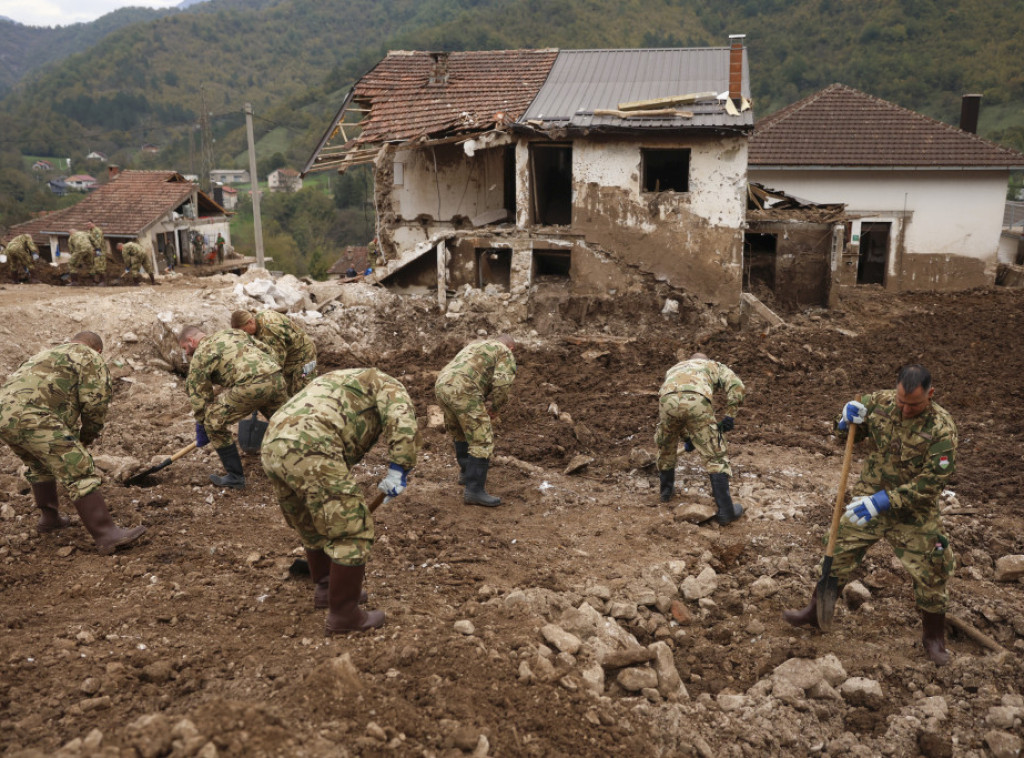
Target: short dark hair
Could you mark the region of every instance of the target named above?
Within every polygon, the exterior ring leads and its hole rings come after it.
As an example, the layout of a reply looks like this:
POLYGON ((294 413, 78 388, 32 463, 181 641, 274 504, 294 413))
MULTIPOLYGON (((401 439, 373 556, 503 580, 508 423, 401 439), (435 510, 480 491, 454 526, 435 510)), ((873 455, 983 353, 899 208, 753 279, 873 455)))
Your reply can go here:
POLYGON ((905 392, 910 393, 915 391, 919 387, 926 391, 931 388, 932 378, 930 373, 925 367, 920 364, 907 364, 900 369, 898 375, 898 385, 902 386, 905 392))
POLYGON ((83 331, 78 333, 72 338, 72 342, 80 343, 89 347, 97 352, 102 353, 103 347, 103 342, 101 337, 97 334, 91 331, 83 331))

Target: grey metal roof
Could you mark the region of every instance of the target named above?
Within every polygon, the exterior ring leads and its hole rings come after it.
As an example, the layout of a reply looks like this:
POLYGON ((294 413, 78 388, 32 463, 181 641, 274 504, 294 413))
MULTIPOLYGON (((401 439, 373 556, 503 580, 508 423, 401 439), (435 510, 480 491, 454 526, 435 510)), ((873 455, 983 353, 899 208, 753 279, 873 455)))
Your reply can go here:
MULTIPOLYGON (((619 129, 753 128, 753 113, 751 108, 735 116, 727 114, 723 101, 711 101, 679 106, 679 110, 694 113, 692 118, 666 117, 625 118, 592 115, 594 110, 615 110, 620 103, 648 100, 701 92, 723 92, 729 90, 729 47, 703 48, 580 50, 561 50, 546 80, 519 123, 542 122, 541 128, 582 128, 607 127, 619 129)), ((749 74, 746 53, 744 48, 742 95, 749 99, 749 74)))

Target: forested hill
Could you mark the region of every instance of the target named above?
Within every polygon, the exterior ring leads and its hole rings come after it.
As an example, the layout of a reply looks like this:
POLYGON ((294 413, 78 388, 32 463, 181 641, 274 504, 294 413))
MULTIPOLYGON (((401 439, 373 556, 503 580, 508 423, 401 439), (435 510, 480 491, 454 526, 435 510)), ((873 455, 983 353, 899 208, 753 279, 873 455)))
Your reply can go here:
POLYGON ((98 148, 127 166, 147 165, 137 149, 145 141, 161 146, 160 164, 185 167, 201 110, 211 113, 218 167, 237 162, 244 144, 241 113, 244 101, 254 103, 261 135, 274 131, 277 147, 295 167, 308 155, 351 81, 391 49, 488 49, 530 47, 726 46, 729 33, 746 33, 756 116, 762 116, 836 81, 955 124, 963 92, 983 92, 981 134, 1021 149, 1024 141, 1024 2, 993 3, 989 0, 541 0, 218 0, 116 29, 91 48, 30 76, 0 103, 0 129, 4 149, 39 155, 74 155, 98 148))

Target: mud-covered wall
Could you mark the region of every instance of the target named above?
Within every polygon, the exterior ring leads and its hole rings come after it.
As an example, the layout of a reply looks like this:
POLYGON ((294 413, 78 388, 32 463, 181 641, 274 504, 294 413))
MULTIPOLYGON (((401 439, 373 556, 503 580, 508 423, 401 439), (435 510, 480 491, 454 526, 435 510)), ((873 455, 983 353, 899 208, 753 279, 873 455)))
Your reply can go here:
POLYGON ((742 280, 742 249, 746 194, 746 139, 741 137, 671 140, 626 141, 609 139, 578 139, 573 142, 573 210, 572 231, 583 234, 588 242, 605 249, 624 264, 653 275, 719 306, 730 307, 738 305, 742 280), (689 192, 641 192, 641 152, 641 148, 689 148, 690 154, 689 192))
POLYGON ((776 242, 773 292, 778 301, 787 306, 817 305, 824 306, 828 304, 832 278, 831 261, 833 226, 826 224, 796 223, 750 222, 749 231, 753 233, 774 235, 776 242))
MULTIPOLYGON (((890 222, 892 226, 886 272, 886 288, 892 290, 960 290, 993 283, 997 264, 1003 211, 1009 173, 1005 170, 806 171, 794 170, 767 170, 751 167, 751 180, 815 202, 845 204, 848 213, 861 221, 890 222)), ((855 221, 852 231, 855 251, 860 224, 855 221)))

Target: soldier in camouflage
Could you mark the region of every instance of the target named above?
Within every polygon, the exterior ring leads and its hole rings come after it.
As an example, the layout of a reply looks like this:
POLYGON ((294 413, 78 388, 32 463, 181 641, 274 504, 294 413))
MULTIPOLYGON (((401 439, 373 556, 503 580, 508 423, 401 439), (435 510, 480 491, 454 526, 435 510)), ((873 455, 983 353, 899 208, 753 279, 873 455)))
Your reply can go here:
POLYGON ((106 268, 105 257, 95 249, 88 233, 78 230, 71 230, 68 242, 71 255, 69 265, 72 270, 82 274, 90 274, 94 284, 102 285, 106 268))
POLYGON ((156 285, 155 276, 151 256, 144 246, 137 241, 130 241, 126 243, 118 243, 117 248, 122 257, 125 267, 125 277, 133 284, 137 284, 139 275, 144 271, 148 274, 151 284, 156 285))
POLYGON ((90 220, 87 225, 89 241, 93 249, 94 258, 92 270, 95 282, 101 286, 105 285, 106 260, 109 254, 109 246, 105 240, 103 232, 101 228, 90 220))
POLYGON ((286 386, 279 365, 271 356, 270 348, 238 329, 226 329, 207 336, 198 326, 185 326, 179 336, 179 346, 191 357, 186 387, 196 422, 196 443, 199 448, 212 443, 226 471, 226 476, 210 475, 211 482, 218 486, 240 489, 245 486, 245 477, 238 449, 230 430, 230 425, 257 410, 269 419, 287 398, 286 386), (219 394, 214 393, 215 384, 225 389, 219 394))
MULTIPOLYGON (((945 614, 948 603, 947 583, 955 567, 955 558, 940 516, 939 497, 956 469, 957 428, 950 414, 932 400, 934 389, 929 371, 917 363, 900 369, 896 390, 878 391, 846 404, 837 426, 841 435, 849 434, 852 423, 856 441, 869 436, 874 446, 853 489, 854 499, 848 504, 838 532, 831 574, 842 587, 863 559, 868 549, 880 539, 886 540, 913 579, 916 604, 923 617, 922 639, 927 656, 939 666, 949 661, 944 640, 945 614)), ((792 625, 817 625, 817 593, 805 609, 785 611, 783 618, 792 625)))
POLYGON ((514 353, 516 343, 510 335, 504 334, 496 338, 473 343, 465 347, 440 372, 435 384, 435 395, 443 412, 446 431, 453 437, 456 457, 460 470, 459 484, 464 484, 464 503, 492 507, 500 505, 501 499, 487 493, 485 489, 490 459, 494 446, 492 420, 506 403, 517 369, 514 353), (490 410, 486 407, 489 398, 490 410))
POLYGON ((288 316, 271 310, 264 310, 254 315, 245 309, 231 313, 231 327, 243 331, 261 341, 270 348, 274 357, 281 366, 288 387, 288 395, 292 396, 307 385, 315 376, 317 363, 316 347, 309 335, 288 316))
POLYGON ((723 526, 739 518, 744 508, 731 500, 729 481, 732 473, 728 459, 724 433, 734 429, 734 417, 745 396, 745 387, 741 380, 725 365, 708 359, 703 353, 695 353, 688 360, 678 363, 669 370, 660 391, 659 416, 655 439, 659 451, 657 466, 659 471, 661 500, 668 503, 674 490, 678 443, 683 438, 685 451, 697 450, 705 462, 717 508, 716 521, 723 526), (716 424, 713 402, 715 390, 725 392, 727 405, 722 421, 716 424))
POLYGON ((408 471, 415 466, 417 453, 417 426, 413 404, 403 384, 383 372, 369 368, 333 371, 313 381, 283 405, 270 421, 262 446, 261 457, 287 523, 298 533, 306 552, 312 578, 316 584, 314 607, 327 607, 326 633, 364 631, 384 624, 384 612, 359 609, 365 566, 374 538, 373 519, 350 472, 383 434, 388 446, 389 468, 378 488, 390 499, 406 489, 408 471))
POLYGON ((13 277, 16 281, 25 282, 31 280, 31 270, 33 262, 39 259, 38 249, 30 234, 22 234, 13 238, 7 245, 4 251, 8 258, 8 264, 13 277))
POLYGON ((0 388, 0 437, 27 466, 26 472, 40 516, 36 529, 43 534, 68 527, 69 520, 59 513, 58 482, 68 490, 83 524, 102 553, 109 553, 136 540, 147 530, 142 526, 124 530, 114 523, 100 489, 102 480, 87 449, 98 437, 103 427, 112 392, 111 376, 101 356, 103 346, 101 338, 93 332, 80 332, 69 342, 40 352, 21 365, 0 388))

